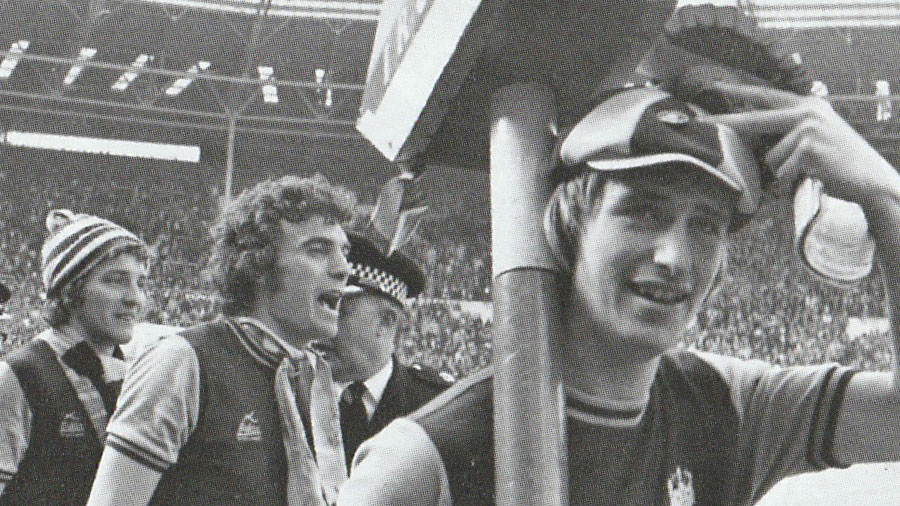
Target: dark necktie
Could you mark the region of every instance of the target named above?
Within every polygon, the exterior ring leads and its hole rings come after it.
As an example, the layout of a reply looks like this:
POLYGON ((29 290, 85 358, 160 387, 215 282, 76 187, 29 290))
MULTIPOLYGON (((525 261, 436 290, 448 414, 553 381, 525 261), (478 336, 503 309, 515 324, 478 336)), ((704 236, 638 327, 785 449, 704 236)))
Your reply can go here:
MULTIPOLYGON (((86 377, 92 383, 99 393, 107 413, 111 415, 115 408, 117 398, 121 388, 122 381, 105 382, 104 371, 101 360, 87 343, 82 341, 74 346, 62 356, 62 361, 80 375, 86 377)), ((121 360, 123 356, 120 348, 116 346, 112 356, 121 360)))
POLYGON ((368 415, 362 398, 367 389, 362 382, 357 381, 350 384, 346 389, 339 402, 341 427, 343 439, 345 455, 348 467, 355 452, 362 442, 368 438, 369 426, 368 415))

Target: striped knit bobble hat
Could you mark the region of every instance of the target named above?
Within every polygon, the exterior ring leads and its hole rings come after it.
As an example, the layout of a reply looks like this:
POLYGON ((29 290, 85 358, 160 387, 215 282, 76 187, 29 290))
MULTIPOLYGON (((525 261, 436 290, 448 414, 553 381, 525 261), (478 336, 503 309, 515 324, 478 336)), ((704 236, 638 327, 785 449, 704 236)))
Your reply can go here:
POLYGON ((41 248, 41 257, 42 279, 47 297, 51 295, 62 286, 75 280, 86 273, 109 255, 115 248, 123 246, 135 246, 147 249, 147 244, 131 232, 109 220, 86 214, 76 214, 66 208, 49 211, 45 221, 49 235, 41 248))

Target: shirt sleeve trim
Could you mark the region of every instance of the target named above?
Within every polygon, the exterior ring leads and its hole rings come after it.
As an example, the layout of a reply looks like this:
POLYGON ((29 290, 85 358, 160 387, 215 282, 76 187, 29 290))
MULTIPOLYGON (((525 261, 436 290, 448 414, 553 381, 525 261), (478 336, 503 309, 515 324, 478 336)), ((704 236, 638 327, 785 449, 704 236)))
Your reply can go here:
POLYGON ((166 472, 171 465, 157 457, 149 454, 126 441, 120 439, 113 434, 109 434, 106 443, 106 445, 116 450, 142 465, 157 472, 162 473, 166 472))
POLYGON ((827 372, 822 384, 817 401, 808 441, 807 458, 810 465, 820 470, 830 467, 847 468, 833 457, 834 438, 837 422, 847 385, 856 371, 837 367, 833 367, 827 372))
POLYGON ((834 456, 834 448, 835 436, 839 417, 847 387, 851 379, 859 371, 853 370, 847 370, 840 376, 835 386, 824 432, 824 442, 822 450, 822 459, 824 463, 830 467, 841 468, 846 468, 850 465, 842 463, 834 456))

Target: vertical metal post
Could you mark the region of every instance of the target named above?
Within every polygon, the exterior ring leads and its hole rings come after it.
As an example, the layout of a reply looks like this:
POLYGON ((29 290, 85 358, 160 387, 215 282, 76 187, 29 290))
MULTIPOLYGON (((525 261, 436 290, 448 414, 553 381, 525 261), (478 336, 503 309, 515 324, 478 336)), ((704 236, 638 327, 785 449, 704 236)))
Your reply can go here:
POLYGON ((224 201, 226 204, 230 202, 232 198, 233 172, 234 168, 235 130, 236 132, 236 118, 234 114, 229 114, 228 131, 228 137, 226 159, 225 188, 224 189, 224 201))
POLYGON ((541 84, 514 84, 499 90, 492 98, 490 153, 493 257, 494 261, 493 297, 494 301, 494 425, 497 504, 504 506, 563 506, 567 504, 567 451, 565 434, 564 397, 554 355, 554 342, 561 333, 559 279, 543 233, 543 211, 552 189, 550 182, 556 113, 553 93, 541 84))

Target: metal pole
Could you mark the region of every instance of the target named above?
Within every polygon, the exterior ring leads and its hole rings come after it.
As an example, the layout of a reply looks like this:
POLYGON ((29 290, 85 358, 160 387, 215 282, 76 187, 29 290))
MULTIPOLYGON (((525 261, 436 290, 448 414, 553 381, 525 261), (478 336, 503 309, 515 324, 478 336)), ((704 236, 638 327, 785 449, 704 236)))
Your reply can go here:
POLYGON ((225 204, 227 204, 231 201, 232 195, 233 176, 234 164, 235 135, 236 127, 236 120, 234 115, 230 115, 228 126, 228 137, 226 159, 225 187, 224 192, 225 204))
POLYGON ((554 342, 561 333, 559 278, 543 235, 543 211, 551 191, 550 174, 553 168, 552 150, 555 137, 556 112, 553 93, 543 85, 515 84, 499 90, 492 98, 492 117, 490 147, 492 224, 494 272, 493 287, 494 315, 494 425, 497 504, 503 506, 563 506, 567 504, 567 451, 565 435, 564 397, 554 355, 554 342))

